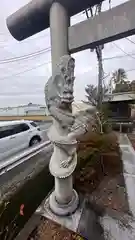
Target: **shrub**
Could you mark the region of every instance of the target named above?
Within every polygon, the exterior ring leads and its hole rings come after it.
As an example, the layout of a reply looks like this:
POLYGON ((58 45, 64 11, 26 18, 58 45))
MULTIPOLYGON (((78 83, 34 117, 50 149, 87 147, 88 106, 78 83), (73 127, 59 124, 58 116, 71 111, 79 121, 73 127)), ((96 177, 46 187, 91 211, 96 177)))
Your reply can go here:
MULTIPOLYGON (((80 136, 78 139, 78 146, 77 150, 78 154, 78 165, 77 169, 79 169, 86 166, 88 164, 95 164, 97 161, 101 163, 102 157, 105 154, 110 154, 115 153, 119 158, 120 160, 120 150, 119 145, 116 134, 113 132, 112 132, 108 134, 101 134, 89 131, 88 133, 83 136, 80 136)), ((103 166, 102 166, 103 168, 105 167, 103 166)))

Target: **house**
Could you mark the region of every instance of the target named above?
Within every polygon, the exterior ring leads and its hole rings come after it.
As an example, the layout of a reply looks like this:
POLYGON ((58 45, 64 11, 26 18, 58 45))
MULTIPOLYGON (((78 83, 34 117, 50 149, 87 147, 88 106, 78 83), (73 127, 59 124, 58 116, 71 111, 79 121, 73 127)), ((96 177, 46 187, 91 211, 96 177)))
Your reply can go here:
POLYGON ((103 103, 108 105, 108 107, 110 110, 109 116, 111 119, 114 125, 118 125, 116 126, 120 127, 120 131, 122 131, 122 126, 125 126, 127 130, 127 128, 131 130, 132 130, 133 126, 133 121, 132 117, 133 113, 133 107, 135 103, 135 93, 133 92, 124 92, 120 93, 115 93, 106 95, 103 100, 103 103))

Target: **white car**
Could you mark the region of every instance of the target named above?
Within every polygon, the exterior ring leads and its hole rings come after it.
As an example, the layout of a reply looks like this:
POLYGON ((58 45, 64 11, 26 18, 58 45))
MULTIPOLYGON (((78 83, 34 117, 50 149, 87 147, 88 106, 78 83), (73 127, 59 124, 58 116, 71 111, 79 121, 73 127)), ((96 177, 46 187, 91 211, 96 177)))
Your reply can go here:
POLYGON ((16 121, 0 122, 0 161, 6 158, 10 157, 18 152, 19 152, 28 147, 30 147, 42 141, 42 132, 41 132, 39 127, 37 126, 35 122, 31 121, 19 120, 21 121, 16 121))

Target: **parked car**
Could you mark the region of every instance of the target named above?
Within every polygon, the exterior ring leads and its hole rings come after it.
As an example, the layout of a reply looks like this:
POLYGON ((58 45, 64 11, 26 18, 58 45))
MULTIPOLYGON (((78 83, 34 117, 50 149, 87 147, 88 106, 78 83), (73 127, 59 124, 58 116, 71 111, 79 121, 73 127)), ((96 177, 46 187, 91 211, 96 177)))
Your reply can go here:
POLYGON ((41 132, 39 127, 37 126, 35 122, 31 121, 20 120, 18 121, 12 121, 4 122, 0 122, 0 160, 7 158, 28 147, 30 147, 40 142, 41 142, 42 138, 42 132, 41 132))

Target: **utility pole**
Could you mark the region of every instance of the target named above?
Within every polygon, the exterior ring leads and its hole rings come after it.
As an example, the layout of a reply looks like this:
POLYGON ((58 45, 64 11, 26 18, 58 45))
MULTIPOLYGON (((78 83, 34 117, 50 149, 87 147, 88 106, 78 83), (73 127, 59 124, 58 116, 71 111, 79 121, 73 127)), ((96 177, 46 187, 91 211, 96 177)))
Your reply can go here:
MULTIPOLYGON (((100 110, 102 106, 103 94, 102 82, 104 77, 103 65, 102 58, 102 51, 104 47, 104 45, 98 45, 100 46, 96 46, 96 49, 95 47, 98 63, 98 89, 97 87, 98 94, 97 92, 98 97, 97 108, 100 110)), ((93 11, 92 8, 85 10, 85 12, 88 20, 90 18, 88 12, 89 10, 91 14, 91 18, 92 17, 96 16, 96 14, 100 14, 101 12, 102 2, 100 5, 99 3, 96 7, 95 13, 93 15, 93 11)), ((94 51, 94 49, 90 49, 90 51, 94 51)))
POLYGON ((103 46, 101 45, 97 47, 96 46, 96 51, 98 62, 98 103, 97 105, 98 109, 101 109, 102 105, 103 97, 103 91, 102 82, 104 77, 103 70, 102 56, 102 52, 103 46))

